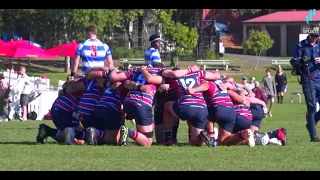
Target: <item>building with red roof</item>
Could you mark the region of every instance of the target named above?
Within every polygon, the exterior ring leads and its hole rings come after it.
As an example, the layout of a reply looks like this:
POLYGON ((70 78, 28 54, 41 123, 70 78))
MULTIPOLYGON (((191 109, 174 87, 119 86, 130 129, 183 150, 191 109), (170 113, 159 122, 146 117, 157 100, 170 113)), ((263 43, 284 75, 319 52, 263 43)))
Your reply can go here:
MULTIPOLYGON (((243 42, 247 41, 248 34, 251 29, 258 30, 266 30, 270 34, 271 38, 275 41, 273 47, 267 51, 265 55, 270 56, 293 56, 296 47, 299 40, 299 35, 301 31, 302 26, 307 26, 306 19, 306 15, 310 16, 308 11, 280 11, 266 15, 243 21, 243 42)), ((317 13, 312 16, 312 20, 309 23, 309 25, 314 25, 319 26, 320 20, 320 10, 315 12, 317 13)), ((246 50, 244 50, 244 54, 247 54, 246 50)))

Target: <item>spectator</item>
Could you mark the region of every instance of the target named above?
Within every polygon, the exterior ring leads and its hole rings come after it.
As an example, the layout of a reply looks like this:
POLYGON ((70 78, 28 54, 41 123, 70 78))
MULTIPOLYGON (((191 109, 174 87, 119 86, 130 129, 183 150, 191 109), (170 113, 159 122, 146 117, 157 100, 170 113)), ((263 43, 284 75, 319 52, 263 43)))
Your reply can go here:
POLYGON ((286 75, 283 71, 281 67, 278 67, 277 70, 277 72, 275 76, 275 80, 277 93, 277 101, 278 105, 279 103, 281 104, 283 103, 283 99, 284 93, 287 87, 287 79, 286 75))
POLYGON ((27 74, 26 73, 26 68, 25 66, 21 66, 19 70, 19 73, 20 75, 17 81, 17 83, 14 89, 16 93, 17 92, 21 92, 19 91, 22 90, 20 97, 20 104, 22 108, 22 117, 20 117, 21 122, 22 121, 26 121, 27 119, 27 109, 29 98, 29 94, 31 93, 32 89, 31 83, 27 74))
POLYGON ((255 77, 251 77, 250 82, 251 83, 247 83, 246 86, 252 90, 254 87, 255 89, 255 77))
POLYGON ((6 72, 10 73, 10 71, 13 75, 15 71, 14 70, 14 66, 11 64, 7 66, 6 72))
POLYGON ((274 103, 274 97, 276 94, 276 89, 275 78, 271 76, 271 70, 269 69, 266 70, 266 76, 263 78, 262 83, 262 87, 261 85, 262 90, 266 93, 267 97, 267 101, 269 101, 270 99, 269 113, 268 113, 270 117, 272 117, 271 110, 274 103))
POLYGON ((259 86, 259 82, 257 81, 256 80, 254 84, 255 86, 252 90, 252 91, 255 95, 256 98, 261 100, 265 102, 267 105, 267 99, 265 93, 259 86))
POLYGON ((5 79, 2 73, 0 73, 0 123, 2 120, 7 121, 8 119, 8 113, 7 100, 9 97, 10 90, 8 81, 5 79))

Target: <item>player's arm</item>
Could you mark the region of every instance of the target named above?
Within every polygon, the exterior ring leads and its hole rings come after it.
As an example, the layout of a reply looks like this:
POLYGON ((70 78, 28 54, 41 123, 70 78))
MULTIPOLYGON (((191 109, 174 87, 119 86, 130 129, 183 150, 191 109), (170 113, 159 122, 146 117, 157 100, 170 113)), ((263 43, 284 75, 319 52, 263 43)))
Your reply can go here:
POLYGON ((254 104, 258 104, 264 107, 267 107, 266 103, 263 101, 254 97, 250 97, 246 96, 245 99, 251 103, 254 104))
POLYGON ((110 80, 113 82, 121 82, 126 80, 130 77, 131 71, 131 70, 126 71, 118 73, 117 74, 116 70, 112 70, 110 74, 110 80))
POLYGON ((96 68, 92 68, 86 71, 85 74, 86 78, 89 79, 103 78, 106 74, 108 72, 108 68, 106 67, 98 67, 96 68))
POLYGON ((126 89, 133 90, 137 90, 142 92, 146 92, 149 88, 148 87, 150 86, 146 85, 142 85, 133 81, 129 80, 127 80, 124 82, 124 86, 126 89))
POLYGON ((106 56, 104 61, 104 65, 105 67, 109 67, 110 69, 114 67, 113 64, 112 53, 109 46, 105 44, 106 45, 104 45, 107 50, 106 52, 106 56))
POLYGON ((162 72, 161 75, 168 78, 179 78, 186 75, 187 74, 191 72, 195 72, 200 70, 198 66, 196 65, 192 65, 194 66, 191 66, 186 69, 175 70, 175 71, 167 69, 162 72))
POLYGON ((142 68, 141 71, 141 72, 143 76, 146 81, 147 82, 153 84, 158 84, 156 85, 162 84, 166 83, 165 82, 163 77, 161 76, 155 75, 155 76, 149 73, 146 68, 142 68))
POLYGON ((194 93, 207 91, 209 88, 209 83, 206 81, 202 81, 200 85, 196 87, 192 88, 187 88, 186 91, 188 94, 194 94, 194 93))
POLYGON ((244 93, 242 92, 244 91, 238 90, 238 92, 230 90, 228 90, 228 93, 233 102, 237 104, 242 104, 248 106, 246 107, 250 107, 250 102, 248 101, 246 101, 245 97, 240 95, 238 93, 240 93, 244 93))
POLYGON ((221 78, 221 76, 219 72, 213 72, 205 71, 204 75, 204 79, 206 80, 213 81, 217 80, 221 78))
POLYGON ((238 84, 236 85, 242 88, 248 92, 249 96, 254 96, 254 94, 251 90, 250 88, 249 88, 245 85, 239 83, 235 83, 238 84))
POLYGON ((80 43, 77 49, 76 54, 74 61, 73 66, 71 73, 72 77, 74 74, 77 70, 79 66, 80 58, 81 53, 83 45, 81 44, 80 43))

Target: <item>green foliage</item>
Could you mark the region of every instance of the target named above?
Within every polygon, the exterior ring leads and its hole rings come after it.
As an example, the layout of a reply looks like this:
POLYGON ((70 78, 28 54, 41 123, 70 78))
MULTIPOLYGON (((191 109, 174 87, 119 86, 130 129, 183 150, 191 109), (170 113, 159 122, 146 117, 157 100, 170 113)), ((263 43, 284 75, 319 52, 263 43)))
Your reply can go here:
POLYGON ((151 10, 154 15, 154 19, 160 23, 163 27, 163 33, 164 37, 170 41, 175 43, 175 51, 176 51, 178 55, 184 55, 191 54, 196 46, 198 41, 198 34, 196 29, 195 28, 191 28, 179 22, 174 22, 172 18, 173 13, 177 10, 175 9, 165 9, 167 10, 161 9, 162 10, 157 9, 153 9, 151 10))
POLYGON ((231 9, 231 11, 235 13, 239 13, 241 15, 249 13, 252 14, 256 14, 264 10, 268 10, 266 9, 231 9))
POLYGON ((206 52, 205 59, 212 60, 219 59, 220 57, 220 55, 211 50, 210 50, 206 52))
POLYGON ((143 54, 144 54, 143 50, 142 50, 138 48, 134 48, 130 49, 119 47, 113 47, 112 50, 112 55, 114 59, 125 58, 143 58, 143 54))
POLYGON ((264 52, 273 47, 274 41, 269 35, 267 31, 259 31, 251 30, 249 33, 249 37, 245 43, 243 44, 243 48, 248 50, 248 51, 250 54, 259 55, 263 52, 264 52))

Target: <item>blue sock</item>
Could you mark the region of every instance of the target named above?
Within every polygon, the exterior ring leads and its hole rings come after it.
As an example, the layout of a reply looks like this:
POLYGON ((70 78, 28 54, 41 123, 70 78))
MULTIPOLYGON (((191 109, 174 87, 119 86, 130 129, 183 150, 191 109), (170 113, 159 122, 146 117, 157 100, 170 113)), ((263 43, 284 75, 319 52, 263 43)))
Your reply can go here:
POLYGON ((268 135, 270 139, 275 138, 279 137, 278 136, 279 131, 278 130, 274 130, 274 131, 267 132, 268 135))
POLYGON ((172 139, 173 143, 177 143, 177 134, 179 126, 179 120, 173 125, 172 132, 172 139))
POLYGON ((128 129, 128 136, 134 140, 137 139, 138 135, 139 134, 135 131, 131 129, 128 129))

